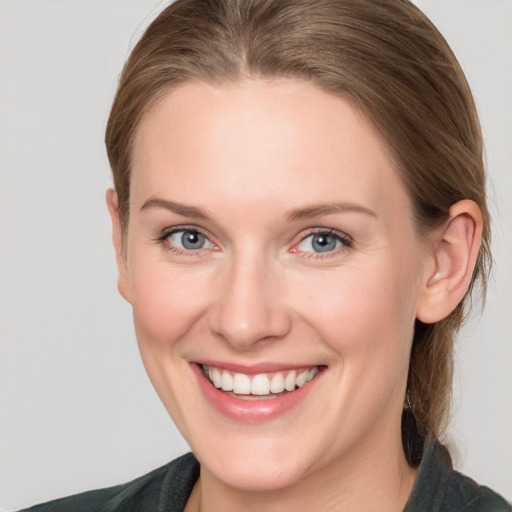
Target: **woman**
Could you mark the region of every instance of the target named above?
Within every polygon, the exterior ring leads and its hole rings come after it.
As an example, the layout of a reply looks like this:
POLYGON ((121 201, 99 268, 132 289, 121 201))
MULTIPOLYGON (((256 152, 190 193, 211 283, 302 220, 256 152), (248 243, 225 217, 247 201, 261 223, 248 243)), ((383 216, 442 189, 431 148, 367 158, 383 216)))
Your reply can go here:
POLYGON ((365 0, 224 0, 216 2, 179 0, 160 13, 134 49, 124 69, 107 128, 106 143, 116 188, 107 194, 118 264, 120 293, 132 304, 140 351, 153 386, 194 452, 127 485, 73 497, 35 509, 39 510, 511 510, 503 498, 452 470, 448 450, 439 443, 448 414, 454 338, 475 282, 485 283, 489 262, 489 216, 486 207, 481 135, 469 87, 451 51, 431 23, 409 2, 365 0))

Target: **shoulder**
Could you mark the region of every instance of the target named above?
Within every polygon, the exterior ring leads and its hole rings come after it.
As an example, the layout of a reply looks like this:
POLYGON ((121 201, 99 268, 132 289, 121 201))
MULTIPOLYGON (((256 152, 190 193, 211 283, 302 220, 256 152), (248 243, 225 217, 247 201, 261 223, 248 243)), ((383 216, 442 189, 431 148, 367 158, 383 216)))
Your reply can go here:
POLYGON ((162 510, 182 510, 199 475, 199 464, 192 454, 188 453, 157 469, 145 475, 127 483, 112 487, 90 491, 67 497, 31 507, 19 512, 154 512, 162 510))
POLYGON ((488 487, 477 484, 474 480, 457 472, 452 471, 447 480, 444 495, 444 503, 450 507, 446 510, 454 510, 464 512, 512 512, 512 506, 505 501, 501 496, 493 491, 488 487))
POLYGON ((406 512, 512 512, 512 507, 499 495, 487 487, 479 485, 473 480, 452 469, 451 459, 445 447, 434 441, 428 440, 425 444, 417 479, 405 511, 406 512))

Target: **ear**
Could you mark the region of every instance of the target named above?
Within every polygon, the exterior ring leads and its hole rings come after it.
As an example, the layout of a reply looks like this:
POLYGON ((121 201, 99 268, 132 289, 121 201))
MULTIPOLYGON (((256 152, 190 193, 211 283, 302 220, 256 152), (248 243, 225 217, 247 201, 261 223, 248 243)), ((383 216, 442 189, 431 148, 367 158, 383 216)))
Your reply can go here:
POLYGON ((117 195, 114 189, 111 188, 106 191, 106 202, 111 217, 112 225, 112 239, 116 255, 116 259, 118 268, 118 289, 121 295, 130 303, 129 293, 127 260, 123 244, 123 236, 120 219, 119 205, 117 195))
POLYGON ((417 308, 417 318, 424 323, 433 323, 444 319, 453 311, 463 298, 469 287, 478 255, 481 241, 483 223, 480 209, 474 201, 464 200, 455 204, 450 208, 448 220, 441 229, 435 232, 431 240, 432 248, 432 263, 417 308))

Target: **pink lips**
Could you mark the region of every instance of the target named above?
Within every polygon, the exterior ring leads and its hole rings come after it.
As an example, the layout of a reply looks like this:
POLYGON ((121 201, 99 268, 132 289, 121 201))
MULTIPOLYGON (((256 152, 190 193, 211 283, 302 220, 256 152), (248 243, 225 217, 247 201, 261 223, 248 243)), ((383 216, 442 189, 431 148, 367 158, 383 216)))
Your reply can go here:
MULTIPOLYGON (((292 392, 287 392, 277 395, 271 399, 255 399, 247 400, 235 398, 226 393, 214 387, 210 381, 205 376, 200 365, 196 363, 191 363, 191 367, 196 375, 201 391, 207 400, 218 412, 227 417, 238 422, 251 424, 265 422, 273 419, 285 413, 297 405, 304 400, 317 381, 321 377, 321 373, 314 379, 302 387, 292 392)), ((259 372, 263 369, 258 367, 255 372, 253 367, 249 373, 254 373, 259 372)), ((226 365, 217 365, 234 371, 235 367, 226 368, 226 365)), ((240 371, 240 367, 235 368, 240 371)), ((275 371, 279 370, 276 366, 275 371)), ((265 369, 269 371, 270 367, 265 369)))

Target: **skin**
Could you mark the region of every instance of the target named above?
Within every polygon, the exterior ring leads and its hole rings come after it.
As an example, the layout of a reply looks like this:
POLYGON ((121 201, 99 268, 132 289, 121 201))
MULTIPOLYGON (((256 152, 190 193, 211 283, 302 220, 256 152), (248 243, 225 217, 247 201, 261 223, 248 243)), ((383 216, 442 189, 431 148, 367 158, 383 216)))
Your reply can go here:
POLYGON ((321 91, 311 84, 294 80, 248 81, 232 85, 188 84, 169 92, 142 121, 134 144, 129 223, 123 248, 115 193, 111 190, 106 197, 112 215, 121 294, 132 304, 138 343, 147 372, 159 396, 201 464, 201 475, 186 510, 326 510, 403 510, 417 473, 407 465, 401 445, 400 426, 415 318, 435 321, 447 315, 465 293, 478 248, 478 207, 469 201, 455 206, 445 227, 427 237, 419 234, 413 222, 411 202, 379 134, 348 102, 321 91), (249 425, 224 417, 205 400, 189 363, 207 360, 240 364, 277 363, 282 367, 323 365, 325 369, 298 406, 269 421, 249 425), (183 227, 203 233, 207 240, 201 249, 187 250, 179 247, 181 233, 165 237, 169 230, 183 227), (334 231, 335 248, 325 253, 315 252, 310 233, 334 231), (170 211, 160 200, 175 202, 201 210, 170 211), (311 206, 342 204, 335 212, 311 206))

